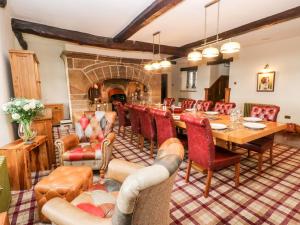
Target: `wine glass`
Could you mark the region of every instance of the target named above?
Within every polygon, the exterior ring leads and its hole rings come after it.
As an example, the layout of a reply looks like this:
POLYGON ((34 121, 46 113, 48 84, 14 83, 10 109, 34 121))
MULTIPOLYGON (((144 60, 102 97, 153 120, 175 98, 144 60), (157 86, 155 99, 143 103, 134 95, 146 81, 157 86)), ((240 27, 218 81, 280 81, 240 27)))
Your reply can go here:
POLYGON ((172 114, 174 114, 175 106, 174 102, 173 104, 172 102, 171 108, 172 114))

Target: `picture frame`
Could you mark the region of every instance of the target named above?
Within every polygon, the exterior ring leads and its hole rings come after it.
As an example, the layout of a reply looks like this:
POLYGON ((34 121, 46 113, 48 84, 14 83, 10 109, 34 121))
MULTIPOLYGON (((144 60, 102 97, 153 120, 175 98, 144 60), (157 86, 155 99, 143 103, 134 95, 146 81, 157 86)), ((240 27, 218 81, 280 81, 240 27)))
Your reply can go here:
POLYGON ((274 92, 275 82, 275 71, 271 71, 269 72, 261 72, 257 73, 257 92, 274 92))

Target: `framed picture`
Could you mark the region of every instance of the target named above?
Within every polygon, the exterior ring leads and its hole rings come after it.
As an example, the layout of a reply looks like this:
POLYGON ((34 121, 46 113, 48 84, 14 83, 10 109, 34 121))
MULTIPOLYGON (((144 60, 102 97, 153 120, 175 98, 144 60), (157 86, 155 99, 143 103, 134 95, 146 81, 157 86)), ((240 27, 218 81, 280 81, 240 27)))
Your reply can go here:
POLYGON ((275 78, 275 72, 273 71, 271 72, 262 72, 257 74, 257 92, 274 92, 275 78))

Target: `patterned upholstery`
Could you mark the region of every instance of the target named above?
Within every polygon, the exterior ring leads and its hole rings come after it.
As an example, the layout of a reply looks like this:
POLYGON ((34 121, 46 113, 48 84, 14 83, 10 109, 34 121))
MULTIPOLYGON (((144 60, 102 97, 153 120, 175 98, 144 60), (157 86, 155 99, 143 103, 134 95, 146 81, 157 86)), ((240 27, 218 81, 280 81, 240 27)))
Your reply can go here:
POLYGON ((116 104, 116 108, 118 116, 119 122, 119 128, 118 132, 120 132, 122 128, 123 130, 123 137, 125 134, 125 127, 130 126, 130 120, 128 110, 128 108, 124 106, 121 102, 118 102, 118 104, 116 104))
MULTIPOLYGON (((258 158, 258 172, 261 173, 262 166, 263 160, 262 158, 264 153, 268 150, 270 151, 270 163, 272 166, 273 154, 274 135, 270 135, 262 138, 260 138, 245 144, 239 145, 237 146, 244 148, 248 150, 248 156, 250 156, 250 151, 254 151, 254 152, 258 153, 259 157, 258 158)), ((267 105, 259 106, 257 105, 252 107, 251 112, 251 116, 256 117, 258 117, 264 120, 276 122, 277 121, 277 117, 280 110, 280 107, 276 106, 265 106, 267 105)))
POLYGON ((141 129, 139 116, 138 112, 135 107, 136 107, 135 105, 131 104, 129 105, 128 106, 129 113, 130 115, 131 129, 134 133, 139 134, 141 133, 141 129))
POLYGON ((214 111, 216 111, 220 113, 221 114, 229 115, 231 110, 232 108, 233 110, 236 106, 236 104, 234 103, 228 103, 220 102, 216 102, 214 109, 214 111))
POLYGON ((188 109, 193 108, 194 104, 195 106, 196 100, 192 99, 184 99, 182 102, 181 107, 184 109, 188 109))
POLYGON ((271 121, 277 121, 277 117, 280 110, 280 107, 276 106, 253 106, 250 113, 252 117, 256 117, 260 118, 264 120, 271 121))
POLYGON ((116 159, 112 160, 109 166, 106 177, 114 179, 123 183, 119 192, 107 192, 99 190, 83 193, 73 200, 71 204, 60 198, 56 198, 52 199, 45 204, 42 210, 43 214, 47 216, 54 224, 67 224, 104 225, 110 224, 121 225, 170 225, 170 220, 169 215, 170 201, 173 184, 179 168, 184 156, 184 148, 178 139, 171 138, 162 144, 156 159, 152 165, 147 167, 136 166, 136 164, 116 159), (82 207, 86 213, 83 212, 82 207))
POLYGON ((169 110, 165 111, 164 110, 156 109, 152 108, 154 109, 150 109, 150 112, 153 116, 154 117, 157 130, 157 141, 159 146, 165 141, 170 138, 175 137, 176 137, 176 130, 174 125, 174 121, 170 111, 169 110))
POLYGON ((112 146, 115 136, 112 131, 114 124, 116 116, 116 112, 103 112, 98 111, 94 112, 75 113, 73 116, 75 123, 75 128, 76 134, 68 135, 62 138, 55 141, 55 145, 60 153, 60 157, 61 165, 72 165, 74 166, 87 165, 91 167, 95 170, 100 169, 101 174, 103 174, 110 159, 112 146))
MULTIPOLYGON (((188 144, 188 153, 189 165, 187 169, 187 182, 189 177, 192 162, 199 164, 202 168, 207 169, 212 175, 212 171, 221 169, 235 164, 239 164, 240 160, 240 155, 229 151, 220 147, 214 145, 212 133, 209 121, 207 118, 195 116, 188 114, 181 115, 181 120, 185 121, 187 130, 188 144)), ((210 183, 206 189, 205 196, 207 198, 210 183)), ((208 176, 208 181, 212 178, 208 176)))
POLYGON ((175 102, 175 98, 165 98, 164 100, 164 104, 168 107, 169 107, 175 102))
POLYGON ((208 101, 198 100, 196 104, 196 107, 197 111, 205 111, 205 112, 210 110, 212 107, 213 103, 212 101, 208 101))

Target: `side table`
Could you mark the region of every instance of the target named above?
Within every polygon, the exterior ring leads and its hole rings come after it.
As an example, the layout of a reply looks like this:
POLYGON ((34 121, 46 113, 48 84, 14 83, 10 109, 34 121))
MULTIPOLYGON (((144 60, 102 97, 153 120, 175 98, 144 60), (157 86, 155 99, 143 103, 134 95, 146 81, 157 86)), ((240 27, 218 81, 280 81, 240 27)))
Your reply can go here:
POLYGON ((10 183, 12 190, 22 190, 31 188, 32 184, 31 177, 31 171, 40 171, 49 169, 49 165, 47 143, 47 137, 43 135, 36 137, 31 144, 26 144, 20 139, 12 142, 0 148, 0 155, 6 156, 10 183))

